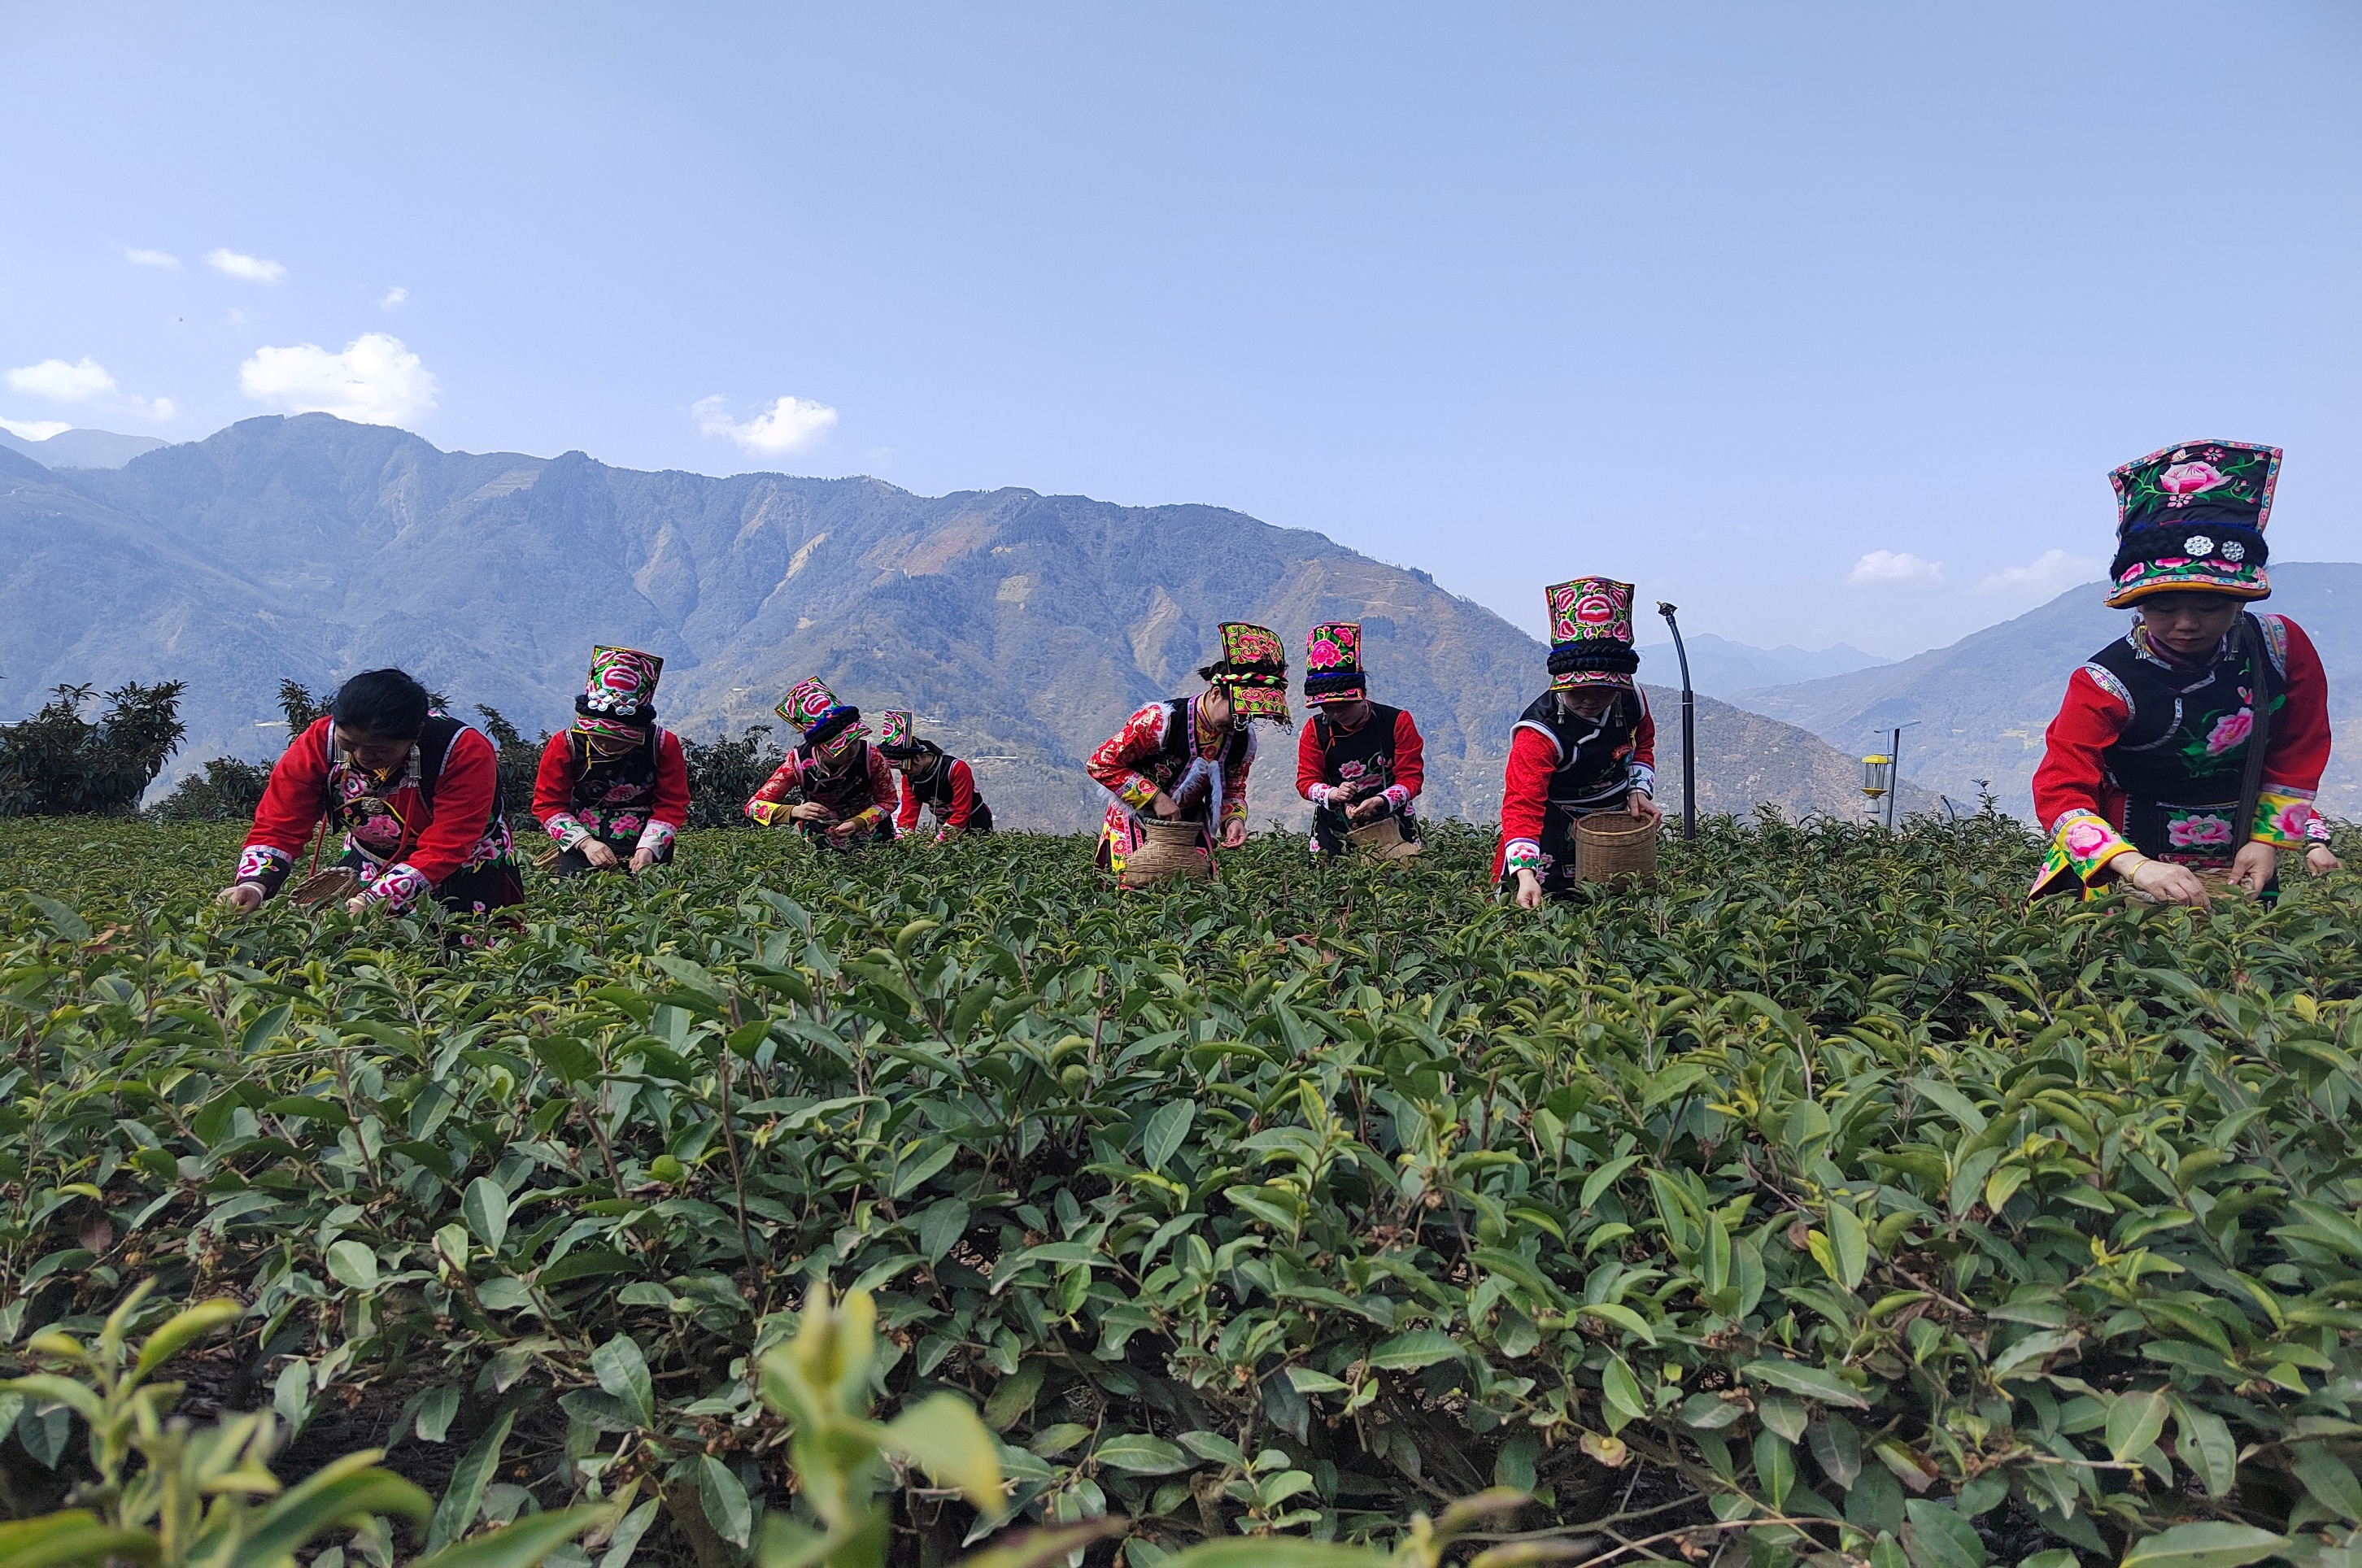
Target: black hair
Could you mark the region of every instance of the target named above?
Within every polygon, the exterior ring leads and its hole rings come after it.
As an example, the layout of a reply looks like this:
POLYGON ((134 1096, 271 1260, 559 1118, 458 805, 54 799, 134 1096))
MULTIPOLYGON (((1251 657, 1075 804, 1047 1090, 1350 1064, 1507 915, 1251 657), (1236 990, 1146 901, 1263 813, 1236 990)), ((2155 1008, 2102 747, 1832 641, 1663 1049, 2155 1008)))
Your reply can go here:
POLYGON ((420 732, 430 710, 430 697, 425 689, 410 675, 394 668, 360 672, 344 682, 330 702, 330 714, 338 729, 391 740, 414 738, 420 732))

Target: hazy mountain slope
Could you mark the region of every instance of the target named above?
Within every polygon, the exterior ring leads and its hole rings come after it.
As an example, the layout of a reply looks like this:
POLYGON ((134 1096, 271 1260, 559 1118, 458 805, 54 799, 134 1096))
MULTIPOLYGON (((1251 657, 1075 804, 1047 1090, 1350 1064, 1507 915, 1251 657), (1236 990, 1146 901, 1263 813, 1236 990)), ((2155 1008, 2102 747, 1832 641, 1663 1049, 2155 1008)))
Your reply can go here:
MULTIPOLYGON (((1842 643, 1812 651, 1788 645, 1768 649, 1732 641, 1710 633, 1684 634, 1694 690, 1727 699, 1739 692, 1826 678, 1892 662, 1842 643)), ((1677 685, 1679 667, 1673 644, 1669 640, 1643 645, 1639 651, 1652 676, 1677 685)))
MULTIPOLYGON (((1903 662, 1823 679, 1738 694, 1734 701, 1755 712, 1803 726, 1843 750, 1881 745, 1892 725, 1917 722, 1904 736, 1903 772, 1914 783, 1972 800, 1978 778, 1990 778, 2006 811, 2031 815, 2030 778, 2070 672, 2129 625, 2130 613, 2105 609, 2101 584, 2072 590, 2039 609, 1903 662)), ((2288 614, 2313 638, 2329 673, 2332 722, 2341 740, 2323 781, 2323 809, 2344 816, 2362 812, 2362 778, 2354 763, 2362 704, 2362 564, 2276 562, 2269 568, 2275 592, 2259 608, 2288 614)))
MULTIPOLYGON (((668 659, 659 706, 692 735, 762 721, 793 681, 815 671, 863 707, 910 706, 948 744, 976 759, 984 790, 1011 825, 1081 826, 1104 802, 1078 763, 1136 705, 1193 686, 1225 617, 1272 624, 1295 640, 1316 619, 1363 619, 1378 696, 1414 709, 1429 738, 1430 810, 1484 818, 1494 810, 1512 718, 1544 681, 1542 647, 1486 610, 1313 535, 1207 506, 1134 508, 1016 490, 923 498, 878 481, 613 469, 581 456, 444 453, 405 432, 311 415, 259 418, 105 471, 50 470, 0 454, 0 574, 13 614, 0 621, 0 718, 28 712, 52 683, 183 678, 191 734, 178 767, 223 752, 263 757, 284 739, 267 727, 282 675, 325 686, 359 668, 398 662, 470 707, 489 701, 529 731, 566 723, 592 640, 646 646, 668 659)), ((1852 763, 1798 731, 1704 701, 1701 800, 1713 807, 1858 810, 1852 763)), ((1270 731, 1253 801, 1259 815, 1292 803, 1293 735, 1270 731)), ((1668 698, 1664 770, 1673 794, 1676 705, 1668 698)))
POLYGON ((159 438, 79 428, 66 430, 39 441, 29 440, 0 428, 0 447, 32 458, 47 468, 99 469, 121 468, 130 458, 168 445, 159 438))

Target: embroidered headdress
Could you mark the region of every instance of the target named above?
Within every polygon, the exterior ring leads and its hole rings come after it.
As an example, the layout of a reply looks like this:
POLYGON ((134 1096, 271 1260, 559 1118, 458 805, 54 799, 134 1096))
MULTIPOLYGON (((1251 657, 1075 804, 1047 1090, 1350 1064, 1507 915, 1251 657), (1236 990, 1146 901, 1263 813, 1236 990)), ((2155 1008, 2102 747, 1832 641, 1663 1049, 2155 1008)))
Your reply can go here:
POLYGON ((1326 704, 1355 701, 1366 699, 1366 679, 1361 658, 1362 628, 1360 623, 1330 623, 1314 626, 1308 635, 1304 693, 1308 704, 1326 704))
POLYGON ((833 752, 847 737, 856 738, 868 733, 861 723, 858 708, 840 703, 825 683, 815 676, 800 682, 775 710, 782 719, 803 732, 803 740, 817 751, 833 752))
POLYGON ((876 745, 882 754, 890 758, 907 758, 920 754, 928 747, 915 736, 913 714, 908 711, 889 710, 881 713, 876 745))
POLYGON ((576 699, 577 720, 573 728, 586 735, 611 740, 641 740, 655 714, 653 700, 664 661, 659 656, 620 646, 594 646, 590 672, 583 692, 576 699))
POLYGON ((2117 498, 2119 547, 2111 569, 2107 606, 2119 609, 2162 591, 2209 591, 2257 600, 2269 594, 2265 533, 2282 454, 2279 448, 2232 441, 2203 441, 2162 449, 2114 470, 2110 478, 2117 498))
POLYGON ((1639 658, 1632 647, 1631 584, 1603 578, 1581 578, 1546 589, 1551 625, 1551 648, 1548 663, 1553 690, 1596 686, 1632 690, 1639 658))
POLYGON ((1280 638, 1267 628, 1242 623, 1222 623, 1219 628, 1222 652, 1221 660, 1200 673, 1230 695, 1236 713, 1242 721, 1266 717, 1284 725, 1292 723, 1286 701, 1287 668, 1280 638))

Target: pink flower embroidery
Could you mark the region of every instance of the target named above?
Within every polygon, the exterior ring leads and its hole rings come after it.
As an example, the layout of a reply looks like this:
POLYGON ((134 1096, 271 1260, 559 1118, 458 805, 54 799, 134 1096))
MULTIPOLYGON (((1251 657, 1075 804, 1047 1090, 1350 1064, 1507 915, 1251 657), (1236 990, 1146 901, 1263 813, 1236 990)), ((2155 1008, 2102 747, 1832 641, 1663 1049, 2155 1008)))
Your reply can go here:
POLYGON ((608 802, 628 801, 636 798, 640 791, 640 786, 625 783, 610 785, 602 798, 608 802))
POLYGON ((610 824, 613 832, 618 835, 627 835, 637 832, 643 824, 641 817, 631 814, 624 814, 613 818, 610 824))
POLYGON ((357 831, 362 838, 382 841, 393 840, 400 836, 400 825, 394 819, 387 815, 373 815, 364 821, 357 831))
POLYGON ((2227 482, 2226 477, 2209 463, 2192 460, 2176 464, 2164 470, 2159 479, 2159 487, 2171 495, 2191 495, 2199 493, 2227 482))
POLYGON ((2088 820, 2076 823, 2067 830, 2064 841, 2067 851, 2077 858, 2086 857, 2103 846, 2111 836, 2107 829, 2099 823, 2088 820))
POLYGON ((2208 756, 2217 756, 2243 743, 2253 728, 2253 714, 2250 710, 2242 709, 2218 720, 2207 737, 2206 745, 2208 756))
POLYGON ((2272 817, 2274 830, 2287 837, 2302 838, 2309 829, 2314 810, 2308 802, 2295 801, 2282 808, 2272 817))
POLYGON ((2231 842, 2232 831, 2230 823, 2221 816, 2189 816, 2169 823, 2169 836, 2170 844, 2177 848, 2226 845, 2231 842))
POLYGON ((1308 667, 1314 669, 1326 669, 1335 667, 1339 662, 1339 649, 1333 642, 1321 640, 1313 642, 1308 650, 1307 660, 1308 667))

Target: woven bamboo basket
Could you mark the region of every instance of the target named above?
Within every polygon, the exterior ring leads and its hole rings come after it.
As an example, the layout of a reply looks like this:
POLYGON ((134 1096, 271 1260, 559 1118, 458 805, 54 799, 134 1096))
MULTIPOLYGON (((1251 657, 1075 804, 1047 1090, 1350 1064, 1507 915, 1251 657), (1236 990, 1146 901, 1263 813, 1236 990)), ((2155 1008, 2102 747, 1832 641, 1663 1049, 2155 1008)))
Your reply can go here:
POLYGON ((289 896, 292 903, 306 909, 318 909, 332 903, 339 903, 356 895, 360 890, 360 878, 350 868, 336 867, 315 875, 297 887, 289 896))
POLYGON ((1421 845, 1404 836, 1397 817, 1388 815, 1374 823, 1351 830, 1348 836, 1352 845, 1380 859, 1390 860, 1407 859, 1420 854, 1421 845))
POLYGON ((1637 821, 1621 812, 1602 812, 1579 819, 1574 825, 1575 878, 1581 882, 1606 883, 1628 879, 1653 879, 1658 868, 1659 824, 1650 821, 1637 821))
POLYGON ((1168 822, 1145 817, 1142 821, 1144 843, 1127 857, 1120 882, 1127 888, 1142 888, 1174 878, 1204 882, 1215 879, 1211 856, 1205 846, 1201 825, 1189 822, 1168 822))

